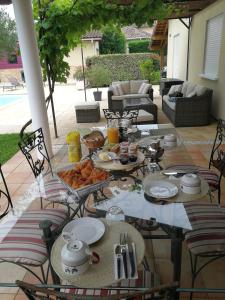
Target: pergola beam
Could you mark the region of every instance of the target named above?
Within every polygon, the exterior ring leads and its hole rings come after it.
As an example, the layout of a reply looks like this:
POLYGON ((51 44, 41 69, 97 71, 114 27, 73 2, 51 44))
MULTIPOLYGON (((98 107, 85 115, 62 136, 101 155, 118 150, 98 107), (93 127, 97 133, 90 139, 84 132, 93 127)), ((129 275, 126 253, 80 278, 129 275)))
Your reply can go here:
POLYGON ((167 35, 157 34, 153 36, 150 38, 153 40, 163 40, 167 39, 167 35))

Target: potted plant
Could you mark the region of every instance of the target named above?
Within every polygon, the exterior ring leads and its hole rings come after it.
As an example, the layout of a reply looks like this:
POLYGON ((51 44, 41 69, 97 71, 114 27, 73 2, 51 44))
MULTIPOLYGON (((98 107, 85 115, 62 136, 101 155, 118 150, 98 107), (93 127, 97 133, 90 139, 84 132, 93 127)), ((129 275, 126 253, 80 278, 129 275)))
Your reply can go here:
POLYGON ((110 75, 109 73, 104 67, 96 65, 92 65, 94 66, 91 66, 86 75, 89 85, 94 88, 94 86, 98 90, 93 92, 95 100, 96 101, 101 101, 102 97, 102 91, 99 91, 98 88, 101 87, 108 85, 110 82, 110 75))

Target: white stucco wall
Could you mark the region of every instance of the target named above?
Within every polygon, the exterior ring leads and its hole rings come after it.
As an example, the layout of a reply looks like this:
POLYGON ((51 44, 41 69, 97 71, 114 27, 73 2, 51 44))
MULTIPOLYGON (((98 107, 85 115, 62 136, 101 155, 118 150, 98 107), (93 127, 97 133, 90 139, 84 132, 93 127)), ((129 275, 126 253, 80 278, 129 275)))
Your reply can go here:
POLYGON ((225 54, 225 0, 218 0, 218 1, 209 6, 194 16, 192 24, 191 37, 190 59, 189 62, 189 80, 191 81, 210 88, 213 89, 213 98, 212 113, 216 118, 220 118, 225 119, 225 54), (222 13, 224 14, 223 27, 223 31, 222 36, 220 53, 219 66, 218 80, 211 80, 203 78, 199 75, 203 72, 204 60, 205 45, 206 25, 208 20, 222 13))
MULTIPOLYGON (((169 78, 173 78, 174 70, 173 70, 174 48, 174 36, 180 35, 179 36, 179 54, 177 68, 177 78, 184 80, 186 79, 187 50, 188 42, 188 30, 185 26, 180 20, 169 20, 168 29, 167 59, 167 77, 169 78)), ((187 25, 188 23, 188 19, 183 19, 183 20, 187 25)))
MULTIPOLYGON (((80 44, 79 46, 78 46, 70 52, 69 57, 68 57, 64 60, 68 62, 70 66, 71 72, 72 74, 76 68, 77 67, 82 65, 81 48, 80 44)), ((84 62, 85 63, 87 57, 93 56, 95 55, 99 55, 99 41, 83 41, 82 44, 83 48, 84 62)))

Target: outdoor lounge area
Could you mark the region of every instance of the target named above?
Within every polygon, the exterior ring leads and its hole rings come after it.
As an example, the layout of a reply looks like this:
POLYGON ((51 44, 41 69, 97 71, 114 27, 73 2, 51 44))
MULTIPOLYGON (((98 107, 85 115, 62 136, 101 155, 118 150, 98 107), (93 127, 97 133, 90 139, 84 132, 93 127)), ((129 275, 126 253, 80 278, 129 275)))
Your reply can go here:
MULTIPOLYGON (((75 299, 92 300, 111 299, 138 300, 142 299, 181 300, 225 299, 224 273, 225 261, 225 126, 224 77, 225 0, 189 1, 166 1, 158 2, 130 0, 70 1, 32 1, 0 0, 0 6, 13 4, 17 28, 19 53, 21 58, 25 84, 19 88, 0 88, 0 299, 7 300, 75 299), (129 25, 130 19, 134 23, 131 32, 139 35, 139 40, 149 37, 144 43, 132 42, 124 35, 124 53, 103 53, 103 42, 108 23, 112 23, 110 30, 121 31, 114 23, 129 25), (147 52, 140 53, 132 52, 136 44, 147 45, 147 52), (72 62, 79 51, 80 64, 75 66, 72 62), (151 18, 155 22, 151 28, 144 29, 151 18), (43 72, 48 79, 43 85, 43 72), (82 90, 77 84, 78 77, 82 84, 82 90), (93 56, 87 57, 91 48, 93 56), (96 28, 105 32, 96 32, 96 28)), ((13 74, 12 68, 2 70, 0 59, 0 79, 13 74)))

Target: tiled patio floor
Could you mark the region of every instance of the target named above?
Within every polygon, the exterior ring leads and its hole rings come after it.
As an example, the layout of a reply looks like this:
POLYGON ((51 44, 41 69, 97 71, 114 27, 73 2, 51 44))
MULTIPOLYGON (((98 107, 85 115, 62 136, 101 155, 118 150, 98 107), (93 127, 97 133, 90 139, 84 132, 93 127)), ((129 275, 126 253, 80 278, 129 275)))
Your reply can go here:
MULTIPOLYGON (((78 125, 75 120, 74 104, 83 98, 83 91, 76 91, 74 86, 56 86, 55 104, 59 138, 54 140, 53 135, 51 116, 50 117, 50 122, 53 141, 53 145, 65 140, 65 136, 68 131, 75 129, 78 125)), ((178 128, 177 130, 192 158, 193 162, 199 165, 206 166, 209 158, 210 149, 211 149, 216 127, 216 122, 213 122, 210 126, 190 128, 178 128)), ((21 153, 19 152, 2 167, 6 178, 13 201, 16 201, 27 189, 33 181, 33 177, 21 153)), ((22 126, 30 117, 26 101, 19 103, 19 107, 11 104, 8 108, 0 108, 0 132, 5 132, 7 127, 12 132, 18 131, 22 126)), ((171 274, 170 249, 168 241, 153 241, 154 254, 148 253, 149 256, 154 256, 156 268, 160 274, 162 281, 167 282, 171 281, 170 274, 171 274)), ((224 276, 225 260, 220 260, 209 265, 200 275, 196 283, 198 287, 224 287, 224 276)), ((28 279, 33 281, 29 275, 19 268, 9 264, 3 263, 0 266, 0 282, 13 282, 17 279, 28 279)), ((182 274, 181 287, 190 287, 190 266, 185 244, 184 242, 183 249, 182 274)), ((19 292, 17 295, 17 289, 5 288, 0 288, 0 299, 5 300, 21 300, 26 298, 19 292)), ((107 89, 103 89, 103 94, 104 100, 100 103, 101 108, 107 107, 106 94, 107 89)), ((167 119, 160 110, 159 113, 159 123, 168 123, 167 119)), ((208 299, 208 294, 200 295, 196 294, 195 299, 208 299)), ((210 295, 210 299, 216 299, 219 297, 225 300, 225 295, 210 295)), ((103 117, 98 124, 89 124, 89 126, 100 126, 105 123, 103 117)), ((157 96, 155 101, 160 109, 161 103, 161 99, 157 96)), ((225 194, 223 190, 222 197, 222 204, 225 205, 225 194)), ((91 91, 88 91, 88 99, 93 99, 91 91)), ((79 127, 87 127, 87 124, 79 124, 79 127)), ((182 297, 182 299, 188 299, 188 297, 182 297)), ((24 92, 24 89, 18 92, 24 92)))

